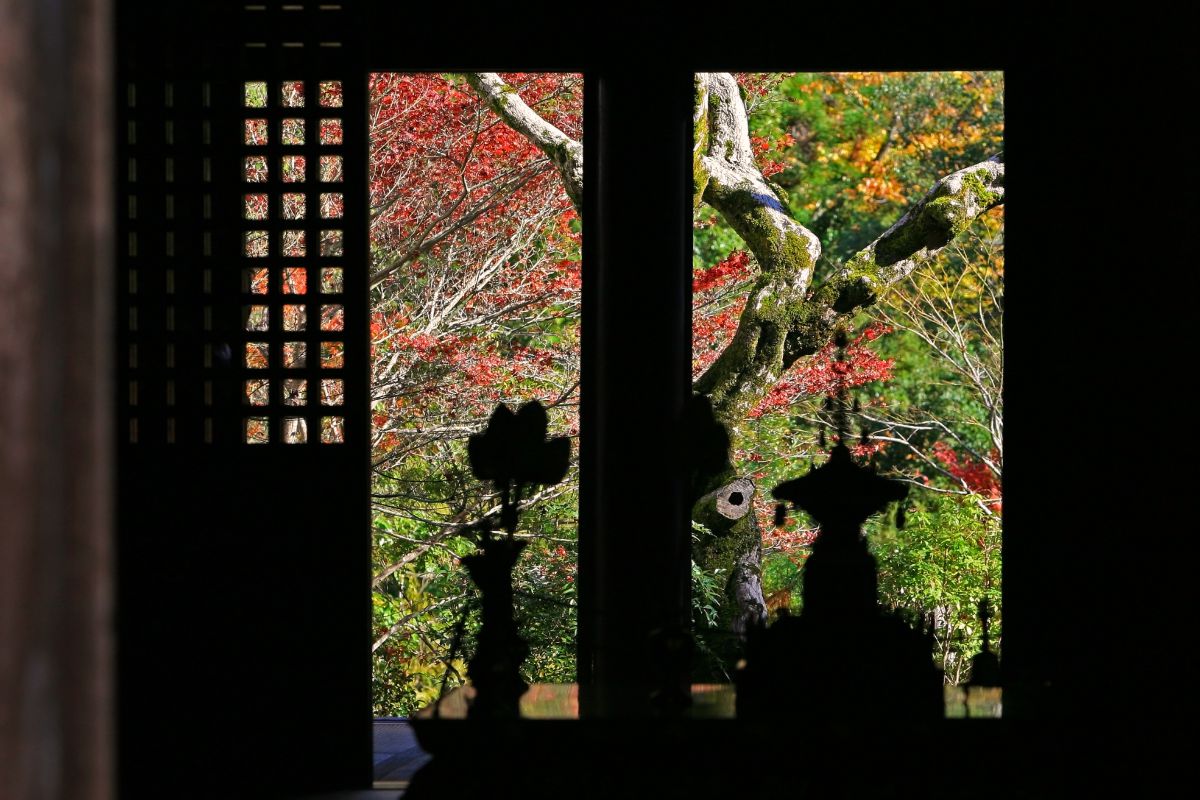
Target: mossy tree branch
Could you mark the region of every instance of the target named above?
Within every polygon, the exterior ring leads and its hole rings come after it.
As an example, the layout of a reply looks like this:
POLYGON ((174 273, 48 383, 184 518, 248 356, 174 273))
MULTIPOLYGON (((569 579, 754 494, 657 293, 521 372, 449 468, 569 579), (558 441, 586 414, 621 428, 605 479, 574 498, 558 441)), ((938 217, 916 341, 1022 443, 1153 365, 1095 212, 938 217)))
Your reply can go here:
MULTIPOLYGON (((790 216, 782 190, 768 181, 754 163, 745 108, 736 79, 729 73, 712 73, 702 76, 707 85, 708 151, 698 159, 707 177, 702 199, 718 211, 746 244, 758 263, 760 273, 751 287, 735 336, 711 367, 696 382, 694 390, 709 397, 717 417, 736 433, 736 426, 769 387, 781 377, 787 336, 794 326, 795 309, 802 307, 821 249, 817 237, 790 216)), ((697 91, 697 102, 705 98, 697 91)))
POLYGON ((578 213, 582 211, 583 162, 583 149, 582 145, 545 120, 525 103, 514 88, 506 83, 495 73, 467 73, 466 78, 475 93, 491 107, 503 121, 540 149, 556 167, 568 196, 578 213))
POLYGON ((706 73, 698 73, 694 76, 693 125, 693 208, 698 208, 702 200, 709 179, 709 175, 703 160, 708 151, 709 141, 708 111, 709 105, 709 81, 706 73))
POLYGON ((839 319, 877 301, 884 291, 933 259, 980 215, 1004 202, 1004 160, 1002 153, 951 174, 937 181, 927 194, 881 235, 845 262, 831 278, 814 290, 793 316, 795 323, 788 334, 782 369, 786 370, 799 358, 816 352, 828 342, 839 319))
POLYGON ((745 242, 760 267, 735 334, 721 354, 696 382, 693 390, 710 398, 716 414, 736 439, 738 426, 791 365, 801 357, 815 353, 829 341, 840 318, 876 301, 882 291, 934 257, 978 215, 1003 202, 1003 159, 1001 154, 938 180, 928 194, 877 239, 846 262, 829 280, 810 293, 813 269, 821 250, 817 237, 792 218, 782 189, 765 178, 753 161, 746 111, 734 76, 714 72, 697 78, 696 104, 708 103, 707 116, 698 107, 693 116, 698 146, 706 142, 706 153, 696 159, 703 171, 703 200, 718 211, 745 242))

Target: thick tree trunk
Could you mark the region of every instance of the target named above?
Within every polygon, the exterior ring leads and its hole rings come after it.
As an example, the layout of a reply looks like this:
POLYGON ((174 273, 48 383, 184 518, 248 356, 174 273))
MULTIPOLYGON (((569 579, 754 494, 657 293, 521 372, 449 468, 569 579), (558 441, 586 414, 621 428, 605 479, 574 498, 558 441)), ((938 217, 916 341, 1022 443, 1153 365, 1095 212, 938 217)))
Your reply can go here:
POLYGON ((702 569, 711 570, 722 568, 727 576, 725 597, 719 615, 721 631, 732 631, 736 637, 744 636, 747 627, 764 622, 765 610, 761 582, 761 533, 751 504, 758 488, 749 478, 735 478, 728 472, 718 478, 721 486, 699 498, 693 508, 693 519, 708 531, 700 536, 693 549, 693 558, 702 569))
POLYGON ((766 610, 761 581, 761 533, 752 507, 757 488, 751 479, 735 476, 729 469, 711 481, 718 487, 700 497, 693 506, 692 520, 705 528, 693 541, 693 559, 701 569, 711 572, 719 569, 726 580, 714 630, 699 632, 709 653, 701 653, 694 670, 693 681, 726 680, 740 654, 747 628, 766 622, 766 610))

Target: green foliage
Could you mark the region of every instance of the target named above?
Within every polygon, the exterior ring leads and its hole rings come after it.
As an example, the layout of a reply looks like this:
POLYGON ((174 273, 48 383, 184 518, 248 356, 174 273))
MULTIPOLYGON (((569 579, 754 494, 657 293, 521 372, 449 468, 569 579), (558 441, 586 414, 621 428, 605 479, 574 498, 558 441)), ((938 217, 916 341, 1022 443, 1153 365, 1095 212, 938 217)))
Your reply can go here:
POLYGON ((879 566, 879 597, 883 606, 934 616, 937 645, 935 657, 951 685, 970 679, 969 660, 981 648, 981 627, 977 619, 978 603, 986 596, 995 615, 990 632, 993 651, 998 652, 1001 639, 1001 533, 998 519, 980 509, 979 498, 926 493, 908 514, 905 528, 898 531, 887 517, 875 517, 868 525, 868 539, 879 566))
MULTIPOLYGON (((725 587, 727 576, 722 568, 707 570, 692 560, 691 565, 691 594, 694 671, 698 674, 719 674, 730 666, 724 663, 718 653, 721 649, 720 642, 725 641, 729 635, 726 631, 720 630, 719 621, 720 608, 725 601, 725 587)), ((693 520, 692 527, 693 550, 697 549, 706 539, 715 535, 704 525, 693 520)))
POLYGON ((797 614, 802 610, 803 565, 809 554, 809 547, 796 546, 786 553, 781 552, 771 553, 764 556, 762 567, 762 579, 764 596, 767 600, 769 609, 776 615, 780 609, 787 609, 790 613, 797 614))
MULTIPOLYGON (((692 623, 697 630, 716 628, 718 612, 723 599, 726 576, 723 569, 704 570, 693 559, 691 568, 692 623)), ((705 526, 697 522, 692 522, 692 540, 697 544, 705 537, 714 535, 705 526)))
POLYGON ((439 696, 444 677, 450 687, 462 684, 466 671, 466 654, 460 653, 450 661, 451 670, 447 676, 446 664, 458 614, 469 624, 463 629, 472 633, 479 623, 465 616, 468 606, 465 599, 447 613, 424 613, 440 601, 435 579, 453 574, 448 570, 408 565, 388 578, 372 598, 377 635, 402 620, 404 629, 389 637, 377 651, 373 671, 373 711, 376 716, 406 715, 430 703, 439 696))
POLYGON ((792 213, 821 239, 827 264, 840 263, 891 225, 910 204, 921 198, 937 178, 992 155, 1001 148, 1003 116, 1002 74, 993 72, 918 72, 910 73, 799 73, 786 77, 755 110, 750 119, 751 136, 772 140, 788 134, 793 141, 775 161, 784 168, 772 179, 789 191, 792 213))

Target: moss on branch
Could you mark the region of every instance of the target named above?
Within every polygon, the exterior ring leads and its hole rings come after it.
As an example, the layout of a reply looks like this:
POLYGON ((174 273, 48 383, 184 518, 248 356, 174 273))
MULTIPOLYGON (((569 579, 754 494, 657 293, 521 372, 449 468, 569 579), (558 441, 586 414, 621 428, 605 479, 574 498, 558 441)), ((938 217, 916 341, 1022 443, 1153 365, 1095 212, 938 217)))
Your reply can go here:
POLYGON ((709 148, 708 92, 706 80, 701 74, 696 74, 694 78, 693 121, 693 209, 698 208, 702 201, 709 179, 709 173, 704 164, 703 157, 709 148))

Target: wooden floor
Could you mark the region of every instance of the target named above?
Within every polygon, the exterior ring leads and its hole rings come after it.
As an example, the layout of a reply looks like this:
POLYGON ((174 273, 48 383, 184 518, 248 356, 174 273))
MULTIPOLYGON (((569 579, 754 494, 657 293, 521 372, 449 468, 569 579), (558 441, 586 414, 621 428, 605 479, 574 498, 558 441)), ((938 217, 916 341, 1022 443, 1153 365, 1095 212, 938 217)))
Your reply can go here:
POLYGON ((415 772, 430 760, 431 756, 421 749, 407 720, 401 719, 377 719, 374 724, 373 747, 374 779, 377 787, 403 788, 415 772))
POLYGON ((304 796, 303 800, 395 800, 402 797, 410 779, 432 757, 420 748, 407 720, 400 718, 376 719, 373 728, 373 755, 375 788, 370 790, 356 790, 304 796))

